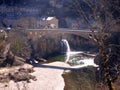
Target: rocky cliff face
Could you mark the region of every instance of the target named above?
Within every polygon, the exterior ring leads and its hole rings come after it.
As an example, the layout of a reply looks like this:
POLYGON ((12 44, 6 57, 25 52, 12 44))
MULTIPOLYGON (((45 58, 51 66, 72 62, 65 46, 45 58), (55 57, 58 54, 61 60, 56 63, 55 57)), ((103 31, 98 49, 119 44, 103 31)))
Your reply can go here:
MULTIPOLYGON (((95 43, 91 40, 87 38, 77 35, 73 34, 68 34, 70 33, 66 34, 62 35, 63 34, 59 34, 52 32, 51 34, 47 34, 42 37, 38 38, 36 38, 36 39, 32 41, 34 49, 35 55, 36 56, 47 57, 56 55, 61 54, 63 47, 61 44, 62 39, 66 39, 68 42, 70 46, 71 50, 76 51, 89 51, 93 52, 97 51, 97 47, 95 43)), ((66 47, 65 44, 64 47, 66 47)))
MULTIPOLYGON (((21 30, 22 31, 11 31, 6 34, 8 34, 8 38, 3 42, 10 43, 10 48, 9 52, 12 52, 13 55, 12 56, 16 55, 17 56, 24 58, 25 60, 30 59, 35 59, 46 58, 61 54, 63 49, 63 46, 61 44, 61 40, 64 39, 68 40, 68 41, 70 45, 71 50, 76 51, 81 51, 79 50, 86 51, 91 51, 93 52, 97 50, 97 46, 96 45, 93 41, 86 37, 84 37, 78 34, 74 34, 73 32, 73 34, 68 32, 63 34, 63 33, 56 32, 52 31, 53 32, 48 32, 44 33, 44 31, 40 31, 39 33, 43 33, 40 36, 36 37, 36 30, 35 32, 33 31, 35 34, 34 36, 30 37, 29 37, 28 33, 25 33, 25 32, 21 30)), ((66 47, 65 44, 64 47, 66 47)))
POLYGON ((6 66, 11 65, 9 66, 15 65, 19 65, 24 63, 25 61, 30 55, 31 50, 27 42, 27 37, 24 35, 25 34, 19 31, 15 31, 9 32, 5 31, 7 35, 7 38, 3 39, 1 39, 0 44, 1 42, 0 55, 0 66, 6 66))

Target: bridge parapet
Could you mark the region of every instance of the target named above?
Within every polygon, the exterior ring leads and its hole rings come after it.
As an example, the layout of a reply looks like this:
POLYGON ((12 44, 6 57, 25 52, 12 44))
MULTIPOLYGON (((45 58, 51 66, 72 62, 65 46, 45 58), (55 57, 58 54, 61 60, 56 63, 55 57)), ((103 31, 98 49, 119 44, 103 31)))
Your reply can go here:
POLYGON ((93 33, 91 31, 87 30, 60 30, 62 29, 58 30, 60 29, 56 30, 50 29, 51 30, 45 29, 46 30, 42 29, 27 29, 29 30, 25 30, 25 31, 30 38, 39 38, 45 35, 52 35, 50 36, 60 35, 64 36, 66 34, 72 34, 80 36, 87 38, 88 38, 88 34, 93 33))

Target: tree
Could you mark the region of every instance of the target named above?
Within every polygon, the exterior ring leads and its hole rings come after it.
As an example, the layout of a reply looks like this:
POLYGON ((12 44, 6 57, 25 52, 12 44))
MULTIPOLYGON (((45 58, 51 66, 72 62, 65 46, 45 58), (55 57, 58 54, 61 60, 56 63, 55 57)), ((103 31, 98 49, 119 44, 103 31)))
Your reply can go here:
POLYGON ((120 24, 120 19, 118 18, 120 18, 119 14, 120 14, 119 6, 118 3, 119 5, 119 0, 79 0, 81 1, 77 0, 71 0, 73 1, 73 5, 75 9, 79 15, 80 19, 84 19, 84 21, 88 29, 89 28, 91 30, 92 34, 89 34, 90 38, 94 39, 98 44, 99 48, 99 52, 102 57, 101 63, 99 67, 101 71, 102 68, 102 70, 103 76, 102 76, 104 79, 104 83, 108 85, 109 90, 114 90, 113 81, 113 79, 111 75, 110 74, 110 68, 108 64, 108 62, 109 58, 107 53, 106 51, 106 47, 104 42, 105 42, 107 34, 108 36, 111 31, 112 33, 116 25, 118 25, 119 22, 120 24))

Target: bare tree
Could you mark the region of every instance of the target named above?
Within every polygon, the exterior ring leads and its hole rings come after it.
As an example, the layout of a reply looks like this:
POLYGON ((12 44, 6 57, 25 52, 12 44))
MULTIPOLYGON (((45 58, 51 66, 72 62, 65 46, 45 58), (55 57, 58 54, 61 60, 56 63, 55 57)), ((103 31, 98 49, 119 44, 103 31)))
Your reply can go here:
POLYGON ((120 18, 119 16, 120 12, 119 8, 120 10, 118 3, 119 5, 119 0, 79 0, 81 1, 77 0, 72 0, 73 2, 74 7, 76 10, 80 17, 80 18, 84 19, 85 23, 88 29, 89 28, 91 30, 92 34, 88 35, 91 36, 89 37, 95 40, 98 44, 99 48, 99 53, 100 53, 102 57, 102 61, 100 67, 99 65, 100 69, 103 68, 102 71, 103 69, 102 73, 103 72, 104 83, 106 83, 109 89, 110 90, 114 90, 113 82, 112 78, 109 73, 109 68, 107 63, 108 61, 108 56, 106 52, 106 47, 104 43, 106 35, 108 35, 108 32, 111 32, 118 23, 120 23, 120 18))

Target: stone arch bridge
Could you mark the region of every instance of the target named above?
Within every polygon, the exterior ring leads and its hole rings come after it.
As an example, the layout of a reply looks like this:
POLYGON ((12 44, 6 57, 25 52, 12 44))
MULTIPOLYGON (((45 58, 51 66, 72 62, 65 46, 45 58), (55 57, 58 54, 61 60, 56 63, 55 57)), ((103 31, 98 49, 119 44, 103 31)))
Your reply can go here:
POLYGON ((42 37, 48 35, 53 37, 57 35, 58 37, 58 35, 64 38, 67 38, 65 36, 69 34, 70 35, 74 35, 72 34, 86 38, 89 38, 89 34, 92 33, 91 31, 87 29, 83 30, 78 30, 64 29, 26 29, 25 32, 28 36, 28 37, 33 39, 37 38, 41 38, 42 37))

